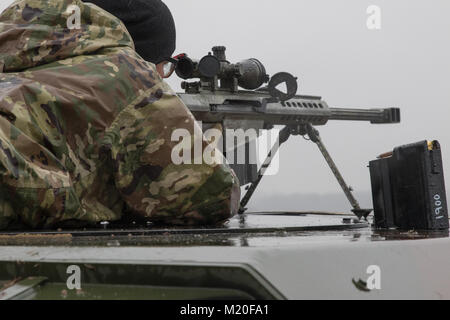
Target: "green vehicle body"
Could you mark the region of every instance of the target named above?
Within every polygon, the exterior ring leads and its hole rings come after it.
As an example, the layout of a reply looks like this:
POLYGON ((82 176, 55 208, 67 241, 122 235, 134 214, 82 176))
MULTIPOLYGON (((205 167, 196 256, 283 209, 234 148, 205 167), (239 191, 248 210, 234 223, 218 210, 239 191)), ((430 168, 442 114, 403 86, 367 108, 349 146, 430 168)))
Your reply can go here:
POLYGON ((79 231, 50 231, 46 233, 10 233, 0 235, 0 285, 4 288, 0 293, 0 299, 181 299, 252 299, 261 300, 284 299, 441 299, 450 297, 450 281, 447 276, 450 258, 444 253, 449 244, 448 232, 409 232, 373 230, 367 223, 355 220, 349 215, 329 215, 313 213, 254 213, 232 219, 227 227, 211 229, 173 229, 136 227, 132 229, 102 229, 79 231), (368 267, 376 265, 381 271, 381 289, 368 289, 368 267), (79 266, 81 289, 71 288, 71 266, 79 266))

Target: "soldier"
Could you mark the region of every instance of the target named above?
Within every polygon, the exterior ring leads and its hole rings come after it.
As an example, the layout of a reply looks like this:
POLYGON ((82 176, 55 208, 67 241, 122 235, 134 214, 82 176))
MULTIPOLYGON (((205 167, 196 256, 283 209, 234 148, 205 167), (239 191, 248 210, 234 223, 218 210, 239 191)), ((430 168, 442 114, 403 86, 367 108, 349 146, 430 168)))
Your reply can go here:
POLYGON ((238 210, 240 192, 238 180, 228 166, 221 164, 174 164, 171 159, 172 151, 178 142, 171 139, 175 129, 187 129, 192 136, 191 147, 200 139, 200 144, 206 147, 208 143, 202 140, 201 130, 184 104, 162 79, 174 70, 167 67, 175 47, 175 29, 172 17, 166 6, 161 1, 93 1, 100 5, 111 4, 111 10, 128 24, 131 34, 117 17, 94 4, 75 0, 17 0, 0 15, 0 229, 20 227, 37 228, 90 225, 103 221, 117 221, 129 216, 170 224, 183 225, 213 224, 222 223, 238 210))

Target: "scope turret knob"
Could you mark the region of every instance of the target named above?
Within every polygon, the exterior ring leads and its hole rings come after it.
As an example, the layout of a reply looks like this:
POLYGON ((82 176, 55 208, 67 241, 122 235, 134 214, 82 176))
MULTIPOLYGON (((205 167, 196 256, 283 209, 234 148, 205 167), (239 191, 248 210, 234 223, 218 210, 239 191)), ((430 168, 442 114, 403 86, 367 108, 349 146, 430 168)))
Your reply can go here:
POLYGON ((226 47, 224 46, 216 46, 212 48, 213 54, 215 57, 219 59, 219 61, 226 61, 226 57, 225 53, 226 51, 226 47))

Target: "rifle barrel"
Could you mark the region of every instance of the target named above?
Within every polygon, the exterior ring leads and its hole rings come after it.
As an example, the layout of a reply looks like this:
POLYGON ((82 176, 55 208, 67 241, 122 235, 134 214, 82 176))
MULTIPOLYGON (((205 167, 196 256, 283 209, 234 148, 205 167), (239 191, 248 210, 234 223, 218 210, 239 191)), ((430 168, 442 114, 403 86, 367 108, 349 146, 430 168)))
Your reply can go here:
POLYGON ((297 96, 290 100, 285 102, 269 102, 265 107, 265 102, 268 97, 265 93, 254 92, 224 93, 220 92, 217 93, 179 94, 179 96, 199 121, 208 122, 220 122, 227 118, 237 120, 261 120, 268 124, 277 125, 285 125, 294 124, 300 121, 308 122, 316 126, 324 125, 330 120, 368 121, 374 124, 391 123, 400 123, 400 108, 389 108, 385 109, 379 108, 364 109, 360 108, 330 108, 326 102, 320 97, 310 96, 297 96))
POLYGON ((331 112, 330 120, 339 120, 362 121, 369 121, 374 124, 393 123, 400 123, 401 117, 399 108, 377 109, 360 109, 338 108, 330 108, 331 112))

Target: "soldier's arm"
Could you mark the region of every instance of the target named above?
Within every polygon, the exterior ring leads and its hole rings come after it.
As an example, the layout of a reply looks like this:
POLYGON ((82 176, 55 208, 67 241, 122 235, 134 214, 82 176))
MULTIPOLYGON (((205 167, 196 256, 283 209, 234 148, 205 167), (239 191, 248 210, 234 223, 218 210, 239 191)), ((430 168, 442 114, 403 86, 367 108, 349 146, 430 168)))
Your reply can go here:
POLYGON ((107 133, 116 170, 116 184, 130 209, 150 219, 172 224, 215 224, 224 221, 237 212, 239 207, 240 191, 238 179, 226 164, 208 164, 194 159, 194 145, 201 146, 203 151, 208 142, 203 141, 201 129, 188 109, 166 84, 161 81, 150 90, 142 93, 134 103, 123 110, 107 133), (174 132, 181 129, 192 137, 184 145, 184 151, 189 153, 189 161, 179 164, 174 157, 174 147, 180 147, 180 140, 172 141, 174 132))

